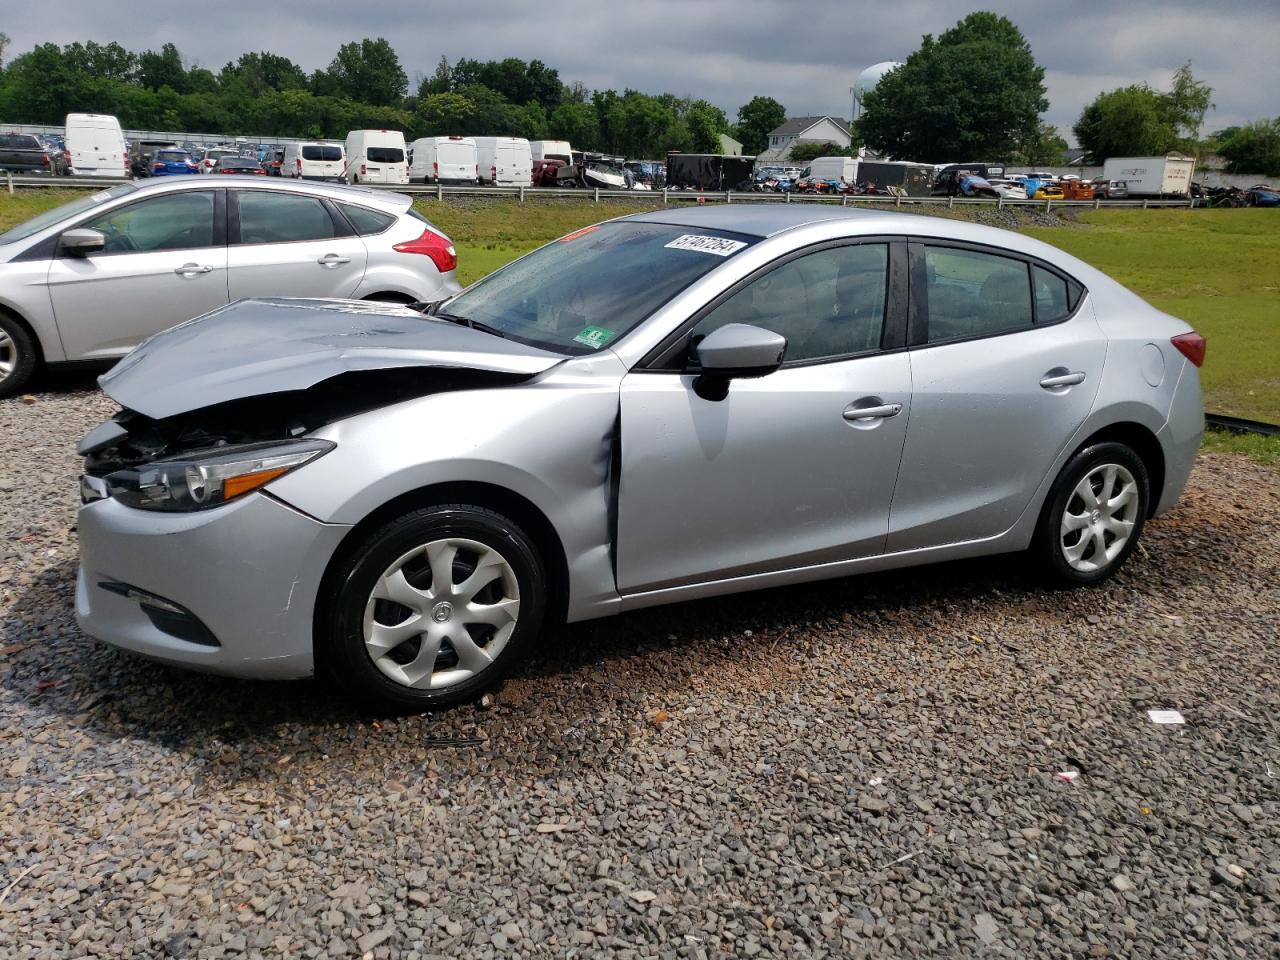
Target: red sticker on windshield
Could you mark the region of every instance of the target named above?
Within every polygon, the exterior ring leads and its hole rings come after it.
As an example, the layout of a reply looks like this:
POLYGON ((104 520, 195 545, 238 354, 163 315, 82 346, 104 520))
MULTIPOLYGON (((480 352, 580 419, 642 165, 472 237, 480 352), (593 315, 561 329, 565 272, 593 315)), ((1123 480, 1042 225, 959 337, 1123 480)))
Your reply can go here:
POLYGON ((599 225, 591 225, 571 233, 559 238, 559 242, 568 242, 588 234, 597 230, 599 225))

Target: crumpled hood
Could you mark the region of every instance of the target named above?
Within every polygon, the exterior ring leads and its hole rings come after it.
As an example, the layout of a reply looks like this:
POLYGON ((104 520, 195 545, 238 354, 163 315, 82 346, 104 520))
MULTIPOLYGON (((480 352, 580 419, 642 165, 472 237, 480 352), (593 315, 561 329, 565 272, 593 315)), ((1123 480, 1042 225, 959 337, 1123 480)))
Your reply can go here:
POLYGON ((457 368, 533 376, 561 362, 565 357, 448 322, 434 319, 407 308, 363 301, 273 298, 239 301, 150 337, 98 379, 103 391, 124 407, 157 419, 242 398, 303 389, 346 372, 411 367, 457 368))

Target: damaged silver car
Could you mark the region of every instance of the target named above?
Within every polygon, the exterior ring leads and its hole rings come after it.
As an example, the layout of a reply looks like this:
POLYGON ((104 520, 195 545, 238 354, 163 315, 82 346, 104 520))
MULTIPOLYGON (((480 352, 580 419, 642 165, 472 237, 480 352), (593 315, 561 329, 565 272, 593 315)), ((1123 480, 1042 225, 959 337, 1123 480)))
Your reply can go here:
POLYGON ((91 636, 165 662, 243 677, 305 677, 320 669, 353 695, 391 709, 427 710, 473 698, 513 668, 547 626, 682 600, 957 558, 1026 550, 1052 581, 1088 585, 1111 577, 1134 549, 1146 520, 1171 508, 1188 477, 1200 439, 1202 337, 1078 260, 1030 238, 958 221, 792 204, 664 210, 594 225, 552 242, 425 312, 382 304, 286 299, 241 301, 152 337, 101 379, 103 389, 125 409, 84 438, 77 618, 91 636))

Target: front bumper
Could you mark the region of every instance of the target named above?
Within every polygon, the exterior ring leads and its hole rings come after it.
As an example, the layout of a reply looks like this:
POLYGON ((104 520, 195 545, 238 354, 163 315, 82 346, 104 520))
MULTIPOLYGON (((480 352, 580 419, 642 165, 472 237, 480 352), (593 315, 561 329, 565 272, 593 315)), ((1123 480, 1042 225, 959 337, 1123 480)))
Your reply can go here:
POLYGON ((312 622, 318 588, 329 561, 350 526, 321 523, 262 493, 254 493, 220 507, 195 513, 165 514, 129 508, 110 498, 82 505, 78 521, 81 562, 77 582, 76 613, 84 632, 110 644, 164 662, 208 672, 253 678, 296 678, 314 673, 312 622), (138 601, 121 593, 121 584, 148 593, 184 608, 205 628, 217 645, 183 639, 161 628, 138 601))

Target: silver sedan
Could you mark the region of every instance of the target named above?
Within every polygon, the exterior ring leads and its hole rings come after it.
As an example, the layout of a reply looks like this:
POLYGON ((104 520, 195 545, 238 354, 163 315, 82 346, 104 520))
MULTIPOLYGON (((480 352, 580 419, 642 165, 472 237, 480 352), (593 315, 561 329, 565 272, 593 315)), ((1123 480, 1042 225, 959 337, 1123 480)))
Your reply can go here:
POLYGON ((19 390, 40 366, 117 359, 159 330, 241 298, 273 295, 370 299, 406 303, 439 299, 457 292, 456 253, 449 239, 411 209, 408 196, 345 187, 264 181, 241 183, 220 176, 216 184, 207 179, 162 178, 144 185, 125 184, 69 202, 0 234, 0 397, 19 390))
POLYGON ((1115 573, 1134 549, 1146 520, 1171 508, 1188 478, 1201 436, 1200 336, 1075 258, 1024 236, 951 220, 797 205, 738 205, 657 212, 595 225, 556 240, 423 313, 364 304, 280 299, 238 303, 153 337, 101 380, 124 411, 85 437, 77 614, 87 633, 167 663, 241 676, 302 677, 320 669, 353 695, 391 709, 428 710, 474 697, 510 670, 549 626, 681 600, 959 558, 1024 550, 1053 583, 1094 585, 1115 573))

